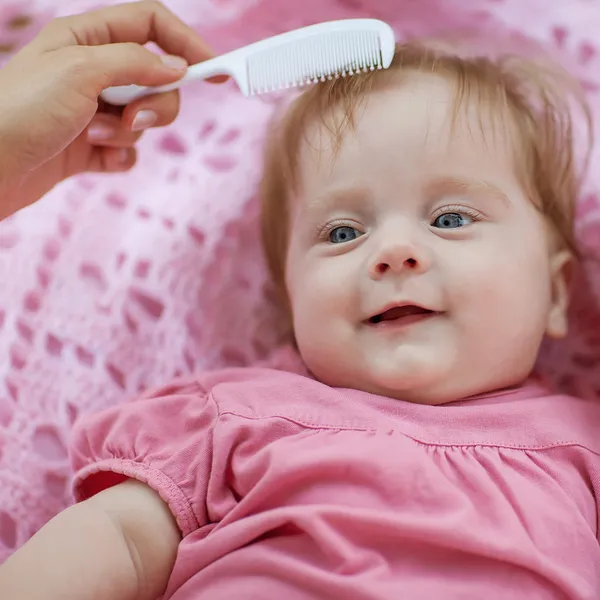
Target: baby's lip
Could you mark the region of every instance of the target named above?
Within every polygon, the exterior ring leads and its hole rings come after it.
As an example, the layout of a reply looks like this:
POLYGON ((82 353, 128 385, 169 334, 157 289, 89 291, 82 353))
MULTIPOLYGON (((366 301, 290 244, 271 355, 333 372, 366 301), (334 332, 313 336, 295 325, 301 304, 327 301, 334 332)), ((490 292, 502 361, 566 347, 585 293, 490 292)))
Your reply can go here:
POLYGON ((373 315, 365 321, 368 324, 372 325, 380 323, 384 321, 391 321, 399 319, 403 317, 414 315, 434 315, 438 312, 415 303, 407 302, 401 302, 388 305, 373 315))

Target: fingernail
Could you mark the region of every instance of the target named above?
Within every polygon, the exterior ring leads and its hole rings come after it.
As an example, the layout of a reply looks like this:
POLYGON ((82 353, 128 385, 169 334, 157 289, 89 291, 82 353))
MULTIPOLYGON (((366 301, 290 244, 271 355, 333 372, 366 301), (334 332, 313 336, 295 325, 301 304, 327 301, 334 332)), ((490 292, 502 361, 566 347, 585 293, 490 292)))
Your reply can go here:
POLYGON ((102 123, 94 123, 88 127, 87 134, 87 138, 90 142, 101 141, 109 139, 113 137, 115 132, 113 127, 109 125, 102 123))
POLYGON ((180 71, 186 70, 188 66, 187 62, 184 58, 176 56, 170 55, 161 55, 161 59, 164 64, 169 68, 180 71))
POLYGON ((119 149, 116 154, 116 159, 117 163, 122 165, 126 163, 128 159, 129 155, 129 153, 127 149, 119 149))
POLYGON ((134 131, 140 131, 145 129, 151 126, 155 123, 157 119, 157 115, 154 111, 150 110, 140 110, 135 116, 132 123, 131 130, 134 131))

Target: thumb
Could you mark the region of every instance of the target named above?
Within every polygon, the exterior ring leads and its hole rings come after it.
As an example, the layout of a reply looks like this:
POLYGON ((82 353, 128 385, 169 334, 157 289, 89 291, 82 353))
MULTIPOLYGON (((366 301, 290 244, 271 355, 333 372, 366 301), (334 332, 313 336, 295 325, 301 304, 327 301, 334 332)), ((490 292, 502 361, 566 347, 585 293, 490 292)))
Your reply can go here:
POLYGON ((116 43, 98 46, 72 46, 56 51, 69 56, 64 64, 71 66, 80 82, 82 92, 98 96, 102 90, 108 87, 134 84, 146 86, 162 85, 174 82, 181 78, 185 74, 188 64, 186 60, 180 57, 169 55, 159 55, 136 43, 116 43))

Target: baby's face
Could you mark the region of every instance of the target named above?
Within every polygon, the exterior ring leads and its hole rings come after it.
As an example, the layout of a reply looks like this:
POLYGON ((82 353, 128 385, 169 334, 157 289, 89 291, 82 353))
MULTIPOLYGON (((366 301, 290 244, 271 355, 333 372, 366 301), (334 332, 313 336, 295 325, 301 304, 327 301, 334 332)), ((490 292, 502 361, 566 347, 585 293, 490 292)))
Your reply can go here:
POLYGON ((564 336, 566 295, 563 275, 566 254, 553 251, 547 224, 526 195, 514 167, 514 132, 500 120, 483 135, 486 113, 467 105, 450 132, 450 124, 455 92, 451 84, 436 76, 413 74, 402 85, 372 93, 364 109, 359 109, 356 133, 348 132, 338 153, 334 156, 329 135, 316 126, 303 153, 301 191, 293 201, 286 278, 296 338, 303 360, 318 379, 333 386, 354 388, 420 403, 438 404, 521 383, 532 370, 544 334, 564 336))

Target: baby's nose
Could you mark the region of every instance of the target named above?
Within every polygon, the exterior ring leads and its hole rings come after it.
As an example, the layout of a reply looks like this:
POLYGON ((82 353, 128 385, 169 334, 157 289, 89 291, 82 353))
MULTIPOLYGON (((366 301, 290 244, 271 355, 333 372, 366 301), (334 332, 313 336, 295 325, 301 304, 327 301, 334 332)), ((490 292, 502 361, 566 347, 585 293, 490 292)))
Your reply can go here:
MULTIPOLYGON (((389 270, 393 267, 387 262, 378 262, 375 268, 379 274, 383 274, 389 270)), ((403 260, 403 267, 410 269, 415 269, 418 265, 417 260, 411 257, 403 260)))
POLYGON ((371 278, 378 279, 388 274, 398 274, 404 272, 410 272, 419 273, 427 271, 430 265, 430 261, 425 250, 412 243, 396 242, 387 245, 375 255, 369 270, 371 278))

